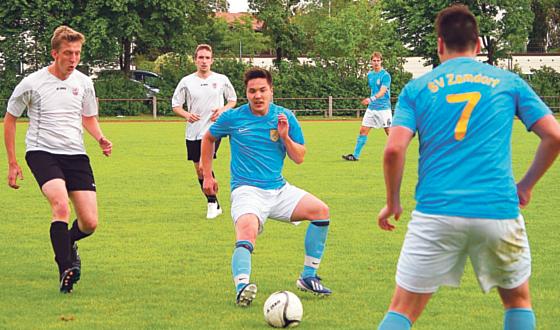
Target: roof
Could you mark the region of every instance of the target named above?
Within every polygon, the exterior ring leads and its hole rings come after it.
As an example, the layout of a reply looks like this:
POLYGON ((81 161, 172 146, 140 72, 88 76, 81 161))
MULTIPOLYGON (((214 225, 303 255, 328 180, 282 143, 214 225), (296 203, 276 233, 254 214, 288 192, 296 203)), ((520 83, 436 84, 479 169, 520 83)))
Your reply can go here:
POLYGON ((264 22, 259 20, 253 15, 251 13, 243 12, 238 13, 220 12, 216 12, 214 17, 225 19, 228 24, 232 24, 234 22, 239 20, 239 21, 244 17, 250 16, 252 19, 252 27, 254 31, 261 31, 263 28, 264 22))

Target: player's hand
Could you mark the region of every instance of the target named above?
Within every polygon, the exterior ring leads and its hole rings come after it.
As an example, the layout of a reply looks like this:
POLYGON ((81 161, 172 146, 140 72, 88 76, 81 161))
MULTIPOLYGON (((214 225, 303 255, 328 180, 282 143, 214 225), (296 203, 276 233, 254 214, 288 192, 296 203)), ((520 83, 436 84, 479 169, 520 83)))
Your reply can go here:
POLYGON ((517 193, 519 201, 519 207, 521 208, 525 208, 529 203, 531 199, 532 192, 531 189, 524 188, 519 182, 517 185, 517 193))
POLYGON ((218 118, 225 110, 224 106, 219 108, 215 109, 212 110, 212 114, 210 120, 214 122, 218 119, 218 118))
POLYGON ((108 157, 111 154, 112 150, 112 142, 105 137, 103 135, 98 141, 99 145, 102 150, 103 154, 108 157))
POLYGON ((206 195, 216 195, 218 191, 218 183, 214 177, 206 178, 205 176, 203 183, 203 190, 206 195))
POLYGON ((19 189, 20 186, 17 183, 17 179, 24 180, 23 176, 22 171, 20 167, 17 163, 13 164, 9 164, 8 179, 8 184, 11 188, 15 189, 19 189))
POLYGON ((192 123, 197 121, 200 120, 200 115, 198 114, 191 113, 187 112, 187 118, 186 118, 189 123, 192 123))
POLYGON ((279 137, 283 140, 287 139, 288 137, 289 129, 289 125, 287 117, 285 114, 279 114, 278 117, 278 124, 277 128, 279 135, 279 137))
POLYGON ((361 102, 361 104, 366 106, 369 105, 370 101, 371 102, 370 98, 364 98, 361 102))
POLYGON ((399 220, 403 210, 401 206, 399 205, 394 206, 390 209, 386 204, 380 211, 378 215, 378 224, 379 226, 382 230, 391 231, 395 229, 395 226, 389 222, 391 216, 393 216, 396 221, 398 221, 399 220))

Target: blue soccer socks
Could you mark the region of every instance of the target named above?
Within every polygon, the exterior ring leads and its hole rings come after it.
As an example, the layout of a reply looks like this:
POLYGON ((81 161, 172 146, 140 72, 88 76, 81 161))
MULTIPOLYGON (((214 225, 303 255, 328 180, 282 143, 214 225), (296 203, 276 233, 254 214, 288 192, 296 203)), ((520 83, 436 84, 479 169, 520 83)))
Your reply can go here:
POLYGON ((354 152, 353 154, 356 159, 359 159, 361 152, 363 148, 367 141, 368 137, 367 135, 359 135, 357 139, 357 141, 354 152))
POLYGON ((244 240, 236 241, 235 247, 232 258, 232 270, 234 282, 237 292, 249 283, 250 276, 251 272, 251 254, 253 250, 253 244, 249 241, 244 240))
POLYGON ((305 252, 304 269, 301 275, 302 278, 315 277, 320 264, 323 253, 328 232, 328 227, 331 222, 327 219, 325 220, 316 220, 311 222, 308 227, 305 238, 305 252))
POLYGON ((512 308, 506 310, 504 318, 504 330, 532 330, 536 328, 536 321, 535 316, 532 309, 526 308, 512 308))
POLYGON ((377 330, 407 330, 411 329, 412 323, 405 315, 393 311, 389 311, 385 316, 381 323, 380 323, 377 330))

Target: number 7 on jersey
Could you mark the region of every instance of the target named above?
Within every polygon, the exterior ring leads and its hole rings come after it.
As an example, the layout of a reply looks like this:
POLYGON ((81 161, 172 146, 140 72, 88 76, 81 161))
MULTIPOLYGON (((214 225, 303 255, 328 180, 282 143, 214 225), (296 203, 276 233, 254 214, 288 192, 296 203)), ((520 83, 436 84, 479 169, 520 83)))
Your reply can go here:
POLYGON ((473 110, 479 101, 481 97, 480 92, 467 92, 469 93, 454 94, 450 94, 446 96, 446 101, 449 103, 460 103, 467 102, 463 110, 455 128, 455 132, 454 136, 457 141, 461 141, 465 137, 468 124, 471 115, 473 110))

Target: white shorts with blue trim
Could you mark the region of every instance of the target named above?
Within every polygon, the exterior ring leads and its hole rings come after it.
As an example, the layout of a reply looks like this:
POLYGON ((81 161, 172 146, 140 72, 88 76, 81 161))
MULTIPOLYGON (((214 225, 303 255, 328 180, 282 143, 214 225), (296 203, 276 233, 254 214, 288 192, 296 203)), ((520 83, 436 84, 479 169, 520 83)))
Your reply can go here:
POLYGON ((517 219, 486 219, 457 217, 426 214, 413 210, 397 266, 396 282, 399 286, 409 291, 417 293, 433 293, 442 285, 459 287, 467 257, 469 256, 481 289, 486 293, 494 287, 509 289, 516 288, 529 279, 531 272, 531 255, 523 217, 519 215, 517 219))
POLYGON ((252 186, 241 186, 233 190, 231 194, 231 215, 235 224, 241 215, 250 214, 254 214, 258 217, 259 223, 259 233, 263 232, 264 224, 268 218, 297 225, 301 222, 291 222, 290 219, 293 212, 299 202, 308 192, 287 183, 279 189, 268 190, 262 189, 252 186))
POLYGON ((362 126, 373 128, 387 128, 391 126, 392 120, 392 113, 391 109, 381 110, 369 110, 368 108, 365 112, 362 122, 362 126))

